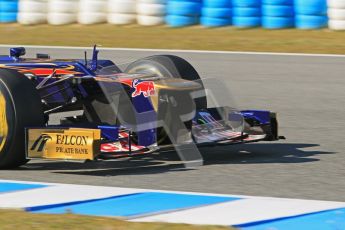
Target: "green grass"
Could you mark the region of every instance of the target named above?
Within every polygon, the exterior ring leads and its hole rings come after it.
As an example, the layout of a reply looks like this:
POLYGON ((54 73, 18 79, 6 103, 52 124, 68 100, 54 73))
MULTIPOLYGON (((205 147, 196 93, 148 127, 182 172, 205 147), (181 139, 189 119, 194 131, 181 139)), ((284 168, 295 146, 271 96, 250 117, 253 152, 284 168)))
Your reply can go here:
POLYGON ((32 26, 23 26, 15 24, 4 24, 0 26, 0 44, 46 45, 67 46, 90 46, 94 44, 98 44, 108 47, 143 48, 184 49, 240 51, 284 52, 307 53, 318 53, 345 54, 345 31, 341 32, 331 31, 327 29, 319 30, 300 30, 294 29, 280 30, 248 29, 238 29, 231 27, 226 27, 210 29, 197 26, 182 28, 169 28, 165 26, 151 27, 141 27, 136 25, 126 26, 116 26, 107 24, 86 26, 79 25, 57 26, 42 25, 32 26))
POLYGON ((143 223, 129 222, 113 218, 95 217, 67 214, 56 215, 46 214, 39 214, 27 213, 22 211, 8 210, 0 210, 0 230, 36 230, 40 229, 49 230, 63 229, 70 230, 147 230, 145 229, 154 230, 231 230, 231 228, 214 226, 197 226, 182 224, 149 223, 143 223))

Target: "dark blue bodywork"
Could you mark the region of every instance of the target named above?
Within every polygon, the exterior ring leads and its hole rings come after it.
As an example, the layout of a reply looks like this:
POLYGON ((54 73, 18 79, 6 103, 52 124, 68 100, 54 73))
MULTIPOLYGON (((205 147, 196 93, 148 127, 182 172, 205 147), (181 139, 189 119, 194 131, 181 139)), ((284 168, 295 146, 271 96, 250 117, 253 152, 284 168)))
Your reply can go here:
MULTIPOLYGON (((25 49, 20 47, 18 48, 10 48, 10 56, 0 56, 0 68, 12 69, 27 75, 33 74, 39 83, 55 71, 57 76, 64 76, 70 74, 78 78, 88 78, 103 74, 111 76, 111 75, 121 73, 120 69, 110 60, 98 60, 97 57, 98 51, 94 48, 93 57, 91 60, 72 59, 60 60, 45 58, 21 58, 25 53, 25 49)), ((48 94, 54 94, 45 100, 50 104, 54 103, 58 104, 65 103, 66 99, 74 97, 75 95, 68 82, 61 85, 49 88, 46 92, 41 92, 41 96, 43 97, 48 94), (60 93, 58 91, 62 88, 67 88, 60 93)), ((139 123, 141 118, 140 114, 150 111, 154 111, 149 99, 141 95, 132 99, 132 103, 138 114, 137 119, 139 123)), ((148 146, 156 142, 156 133, 154 129, 137 132, 139 145, 148 146)), ((118 134, 119 126, 109 126, 103 125, 98 127, 102 130, 102 136, 111 140, 118 140, 118 134)), ((83 97, 87 98, 88 94, 87 91, 81 84, 77 86, 83 97)), ((122 83, 106 83, 114 89, 122 87, 122 83)), ((47 85, 53 83, 57 80, 53 78, 46 82, 47 85)), ((132 93, 134 89, 130 89, 130 93, 132 93)))
MULTIPOLYGON (((126 76, 111 60, 98 60, 97 56, 98 52, 95 46, 91 60, 74 59, 60 60, 50 59, 48 55, 39 55, 46 58, 21 58, 25 53, 25 49, 21 48, 11 48, 9 56, 0 56, 0 68, 15 70, 33 79, 38 85, 43 81, 45 85, 50 85, 51 87, 42 88, 38 90, 42 100, 43 104, 47 106, 47 111, 52 108, 65 107, 69 106, 71 99, 76 98, 83 100, 87 100, 95 89, 107 87, 112 91, 125 89, 129 96, 135 90, 130 81, 124 82, 109 82, 103 81, 100 84, 95 78, 117 78, 122 74, 126 76), (69 78, 70 75, 74 81, 65 81, 58 85, 54 85, 63 78, 69 78), (88 83, 89 79, 93 80, 91 85, 88 83)), ((142 94, 136 97, 129 97, 135 110, 137 124, 143 123, 157 119, 157 115, 150 100, 142 94)), ((252 122, 257 126, 270 126, 272 121, 272 115, 271 111, 253 110, 239 111, 247 122, 252 122)), ((119 141, 119 131, 128 128, 118 124, 98 124, 97 128, 101 129, 101 133, 103 138, 109 141, 119 141)), ((153 124, 152 127, 136 132, 138 144, 142 146, 149 146, 156 143, 157 139, 156 127, 153 124)), ((214 108, 207 110, 215 120, 223 119, 214 108)), ((196 111, 195 117, 193 121, 197 123, 201 115, 204 111, 196 111)), ((128 129, 129 134, 132 131, 128 129)))

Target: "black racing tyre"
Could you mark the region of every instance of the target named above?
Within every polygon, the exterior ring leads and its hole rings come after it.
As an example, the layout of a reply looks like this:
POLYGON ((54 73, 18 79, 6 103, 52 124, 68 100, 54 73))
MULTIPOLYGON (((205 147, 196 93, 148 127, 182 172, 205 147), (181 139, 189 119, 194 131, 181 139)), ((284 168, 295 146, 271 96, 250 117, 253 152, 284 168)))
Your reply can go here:
MULTIPOLYGON (((193 81, 197 81, 204 87, 201 80, 199 75, 192 65, 184 59, 180 57, 172 55, 155 55, 140 59, 132 63, 126 68, 125 73, 145 73, 154 74, 162 77, 175 78, 181 78, 187 80, 193 81)), ((157 130, 157 143, 161 145, 172 144, 164 129, 159 127, 157 130)), ((206 96, 194 99, 196 107, 198 110, 207 108, 207 100, 206 96)), ((184 124, 188 127, 186 128, 191 127, 191 121, 184 124)))
POLYGON ((1 69, 0 72, 0 169, 11 168, 17 167, 24 164, 28 161, 25 156, 25 127, 40 127, 44 126, 44 115, 40 97, 32 82, 25 76, 13 70, 1 69))

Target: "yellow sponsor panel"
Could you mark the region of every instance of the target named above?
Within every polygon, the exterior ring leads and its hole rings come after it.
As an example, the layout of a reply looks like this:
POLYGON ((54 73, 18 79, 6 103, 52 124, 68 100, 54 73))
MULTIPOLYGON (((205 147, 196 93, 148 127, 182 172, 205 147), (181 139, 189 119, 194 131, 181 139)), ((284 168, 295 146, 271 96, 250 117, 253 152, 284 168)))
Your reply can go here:
POLYGON ((7 137, 8 133, 8 128, 6 112, 6 101, 3 94, 1 92, 0 95, 0 150, 1 152, 6 142, 7 137))
POLYGON ((67 160, 92 160, 98 155, 100 151, 100 147, 101 131, 97 129, 69 128, 70 129, 29 129, 27 132, 27 157, 30 158, 56 159, 67 160))

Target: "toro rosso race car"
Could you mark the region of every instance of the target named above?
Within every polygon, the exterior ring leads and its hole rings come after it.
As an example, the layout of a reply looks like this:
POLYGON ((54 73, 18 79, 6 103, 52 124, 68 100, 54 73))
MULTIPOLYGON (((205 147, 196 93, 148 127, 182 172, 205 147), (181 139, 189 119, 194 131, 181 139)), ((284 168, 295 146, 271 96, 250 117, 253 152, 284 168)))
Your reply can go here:
POLYGON ((24 58, 25 47, 10 48, 10 55, 0 55, 0 168, 11 168, 20 166, 32 159, 44 159, 82 161, 103 159, 104 160, 142 155, 169 149, 176 149, 183 161, 198 161, 198 147, 206 145, 225 145, 278 140, 278 127, 275 113, 269 111, 255 110, 238 111, 232 107, 224 106, 208 107, 208 98, 213 93, 200 78, 195 69, 185 60, 179 57, 170 55, 159 55, 143 58, 129 64, 124 72, 110 60, 98 60, 98 51, 95 45, 91 59, 84 58, 79 60, 61 59, 52 59, 46 54, 37 54, 37 58, 24 58))

